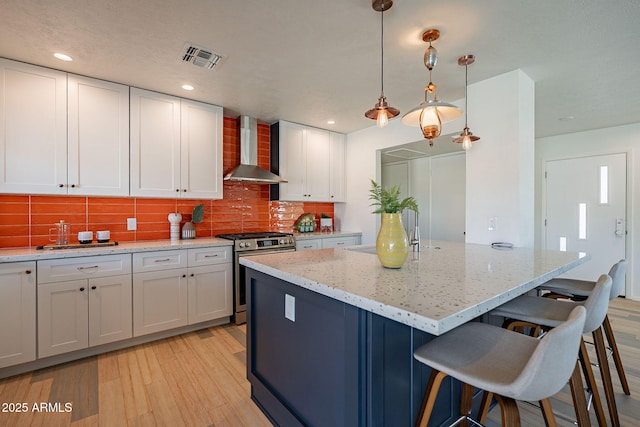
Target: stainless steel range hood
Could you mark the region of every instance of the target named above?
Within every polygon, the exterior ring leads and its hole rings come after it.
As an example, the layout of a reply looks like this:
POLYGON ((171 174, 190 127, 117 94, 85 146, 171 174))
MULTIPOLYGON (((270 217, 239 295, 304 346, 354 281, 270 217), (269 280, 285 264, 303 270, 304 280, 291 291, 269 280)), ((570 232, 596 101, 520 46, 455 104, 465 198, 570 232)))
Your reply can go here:
POLYGON ((258 146, 257 137, 257 120, 248 116, 240 116, 239 120, 240 124, 240 164, 228 174, 224 177, 224 180, 235 181, 243 181, 252 183, 263 184, 286 183, 286 180, 271 172, 262 168, 257 165, 257 150, 258 146))

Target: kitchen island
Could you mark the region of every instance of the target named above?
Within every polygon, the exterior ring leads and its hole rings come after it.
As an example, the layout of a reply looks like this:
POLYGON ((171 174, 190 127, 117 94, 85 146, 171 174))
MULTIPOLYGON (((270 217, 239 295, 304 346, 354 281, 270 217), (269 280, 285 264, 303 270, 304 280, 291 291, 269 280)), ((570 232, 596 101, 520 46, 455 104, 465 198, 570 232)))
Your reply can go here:
MULTIPOLYGON (((411 426, 417 415, 430 369, 413 360, 413 351, 434 337, 469 321, 476 320, 485 313, 588 260, 585 254, 518 248, 509 250, 494 249, 489 246, 423 240, 419 254, 410 254, 402 269, 383 269, 372 247, 358 247, 255 256, 240 260, 246 268, 248 303, 247 336, 247 374, 252 387, 252 398, 276 425, 355 426, 411 426)), ((443 385, 432 419, 432 425, 446 425, 458 417, 459 384, 452 380, 443 385)))

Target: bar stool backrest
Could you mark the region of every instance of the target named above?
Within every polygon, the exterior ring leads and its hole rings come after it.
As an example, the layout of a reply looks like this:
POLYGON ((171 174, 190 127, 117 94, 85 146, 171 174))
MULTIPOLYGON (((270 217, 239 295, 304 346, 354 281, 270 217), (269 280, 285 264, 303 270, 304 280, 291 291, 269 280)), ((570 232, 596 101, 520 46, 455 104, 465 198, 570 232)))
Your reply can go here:
POLYGON ((592 332, 602 324, 608 311, 609 298, 611 293, 612 281, 611 277, 606 274, 602 274, 599 278, 590 296, 581 304, 588 310, 583 333, 588 333, 592 332))
POLYGON ((627 266, 627 261, 623 259, 617 263, 613 265, 608 274, 612 279, 613 283, 611 289, 610 300, 617 298, 621 293, 624 287, 625 283, 625 277, 627 266))
POLYGON ((534 351, 519 376, 511 385, 512 392, 509 396, 517 400, 536 401, 547 398, 555 394, 565 386, 575 367, 578 351, 586 317, 586 309, 579 305, 572 310, 567 321, 554 328, 541 338, 539 344, 534 351))

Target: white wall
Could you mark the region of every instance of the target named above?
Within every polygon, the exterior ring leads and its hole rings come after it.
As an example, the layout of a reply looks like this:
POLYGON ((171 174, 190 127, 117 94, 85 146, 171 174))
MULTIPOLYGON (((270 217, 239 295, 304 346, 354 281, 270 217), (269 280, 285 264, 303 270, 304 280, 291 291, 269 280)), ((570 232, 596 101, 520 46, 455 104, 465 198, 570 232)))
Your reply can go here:
POLYGON ((627 297, 633 299, 640 300, 640 233, 634 233, 634 230, 640 230, 640 180, 638 176, 640 169, 640 123, 628 125, 538 139, 536 139, 536 154, 535 173, 536 181, 535 204, 535 247, 541 247, 544 233, 542 195, 544 163, 549 160, 627 152, 628 187, 627 192, 627 258, 630 262, 627 277, 627 297))
POLYGON ((469 86, 469 125, 472 131, 481 138, 466 155, 466 242, 485 244, 498 241, 505 241, 521 247, 534 247, 534 150, 535 144, 534 121, 534 82, 520 70, 515 70, 469 86), (489 220, 495 218, 496 228, 490 232, 489 220))

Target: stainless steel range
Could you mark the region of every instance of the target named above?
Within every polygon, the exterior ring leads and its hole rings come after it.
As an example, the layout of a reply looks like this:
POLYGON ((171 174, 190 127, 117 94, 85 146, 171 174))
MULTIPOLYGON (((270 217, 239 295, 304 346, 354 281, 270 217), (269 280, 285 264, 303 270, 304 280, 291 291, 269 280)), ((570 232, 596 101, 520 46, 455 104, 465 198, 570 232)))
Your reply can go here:
POLYGON ((254 233, 220 234, 215 237, 234 241, 234 315, 236 324, 241 324, 246 322, 246 289, 244 273, 244 269, 240 268, 239 259, 241 257, 276 252, 295 251, 295 239, 292 233, 270 232, 256 232, 254 233))

